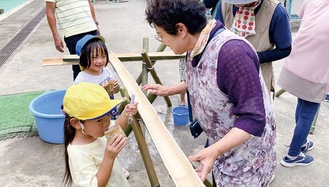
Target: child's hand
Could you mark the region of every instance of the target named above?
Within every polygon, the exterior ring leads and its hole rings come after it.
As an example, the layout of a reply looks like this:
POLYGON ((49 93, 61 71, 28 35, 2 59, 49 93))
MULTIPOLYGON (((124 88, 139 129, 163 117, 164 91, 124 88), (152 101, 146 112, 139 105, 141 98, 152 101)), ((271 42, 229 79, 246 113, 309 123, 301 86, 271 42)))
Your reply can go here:
POLYGON ((117 81, 118 80, 114 80, 114 93, 118 93, 120 90, 120 86, 117 81))
POLYGON ((113 87, 112 85, 112 89, 110 83, 111 82, 107 81, 103 83, 102 87, 110 94, 110 93, 113 89, 113 87))
POLYGON ((134 115, 136 114, 138 110, 137 109, 138 102, 134 102, 134 104, 127 104, 125 107, 124 111, 128 117, 130 115, 134 115))
POLYGON ((127 137, 119 134, 115 134, 107 143, 107 146, 105 151, 105 155, 114 159, 118 154, 124 147, 125 146, 127 141, 127 137))
POLYGON ((111 79, 107 81, 103 84, 104 89, 109 93, 107 94, 111 94, 109 95, 117 93, 120 91, 120 87, 117 81, 118 80, 112 79, 111 79))

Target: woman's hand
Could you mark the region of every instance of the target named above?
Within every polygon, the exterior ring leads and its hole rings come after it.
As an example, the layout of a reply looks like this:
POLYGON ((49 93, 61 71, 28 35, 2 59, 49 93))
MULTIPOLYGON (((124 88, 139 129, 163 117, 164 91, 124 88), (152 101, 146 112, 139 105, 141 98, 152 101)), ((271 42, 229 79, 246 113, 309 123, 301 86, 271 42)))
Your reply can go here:
POLYGON ((148 93, 154 94, 160 96, 170 96, 171 92, 170 94, 170 88, 164 86, 159 84, 149 84, 142 86, 142 90, 147 90, 150 92, 148 93))
POLYGON ((195 170, 200 178, 203 182, 206 180, 208 173, 210 173, 212 171, 212 167, 217 157, 217 155, 213 149, 212 151, 212 146, 211 146, 202 150, 198 153, 194 155, 188 157, 190 161, 195 162, 199 162, 200 164, 195 170))
POLYGON ((154 94, 160 96, 170 96, 176 94, 181 94, 186 92, 187 86, 186 88, 186 83, 183 81, 175 85, 170 87, 165 86, 158 84, 148 84, 143 86, 142 89, 143 90, 147 90, 150 92, 148 93, 154 94))
POLYGON ((200 165, 195 170, 202 181, 204 181, 211 170, 214 163, 217 157, 226 152, 242 144, 246 141, 251 137, 251 135, 243 130, 234 127, 222 138, 221 139, 210 146, 206 148, 201 150, 200 152, 195 155, 190 156, 187 158, 193 162, 200 162, 200 165))

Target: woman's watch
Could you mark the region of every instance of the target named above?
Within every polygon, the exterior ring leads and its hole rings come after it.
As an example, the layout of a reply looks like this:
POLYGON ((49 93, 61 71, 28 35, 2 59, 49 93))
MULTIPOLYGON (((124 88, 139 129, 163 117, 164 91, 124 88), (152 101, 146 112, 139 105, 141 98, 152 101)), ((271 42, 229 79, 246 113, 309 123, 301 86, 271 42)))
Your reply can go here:
POLYGON ((96 26, 100 25, 99 24, 98 21, 95 21, 96 26))

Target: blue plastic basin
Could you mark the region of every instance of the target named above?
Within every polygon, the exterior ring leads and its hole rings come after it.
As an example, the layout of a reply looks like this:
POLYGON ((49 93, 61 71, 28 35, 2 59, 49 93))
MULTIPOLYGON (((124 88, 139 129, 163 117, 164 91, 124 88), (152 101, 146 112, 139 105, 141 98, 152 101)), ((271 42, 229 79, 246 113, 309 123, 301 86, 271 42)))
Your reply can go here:
POLYGON ((65 117, 62 112, 61 108, 66 90, 57 90, 55 91, 51 91, 43 94, 33 99, 29 105, 29 109, 34 116, 34 117, 38 132, 40 138, 45 141, 49 143, 60 144, 64 143, 64 123, 65 117))

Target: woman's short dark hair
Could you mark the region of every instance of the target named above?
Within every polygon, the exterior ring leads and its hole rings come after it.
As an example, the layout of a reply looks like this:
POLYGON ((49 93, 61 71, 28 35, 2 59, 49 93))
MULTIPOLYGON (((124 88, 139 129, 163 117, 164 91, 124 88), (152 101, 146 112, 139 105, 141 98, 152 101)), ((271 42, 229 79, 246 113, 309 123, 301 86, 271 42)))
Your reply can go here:
POLYGON ((83 48, 81 52, 80 58, 79 61, 80 66, 84 67, 82 68, 86 68, 90 67, 91 63, 91 55, 94 50, 96 50, 96 55, 98 55, 98 50, 96 49, 101 49, 101 52, 104 54, 106 54, 106 65, 105 65, 106 67, 109 59, 108 52, 107 48, 105 44, 102 40, 98 39, 93 39, 89 41, 88 41, 83 48))
POLYGON ((199 0, 151 0, 150 3, 145 12, 147 17, 146 19, 151 26, 154 24, 162 28, 169 34, 173 35, 177 35, 177 31, 176 24, 178 23, 182 23, 188 28, 188 32, 193 35, 200 32, 205 27, 207 23, 206 14, 206 9, 204 4, 199 0))

